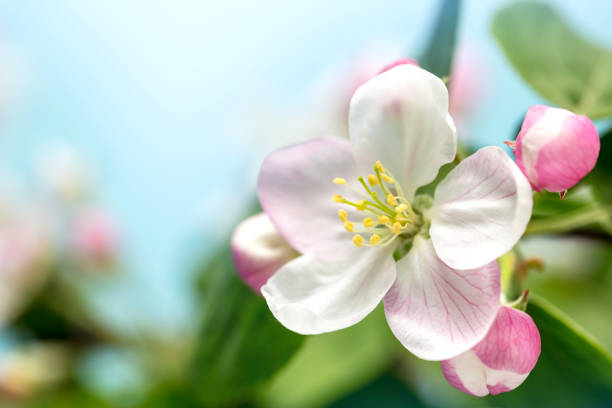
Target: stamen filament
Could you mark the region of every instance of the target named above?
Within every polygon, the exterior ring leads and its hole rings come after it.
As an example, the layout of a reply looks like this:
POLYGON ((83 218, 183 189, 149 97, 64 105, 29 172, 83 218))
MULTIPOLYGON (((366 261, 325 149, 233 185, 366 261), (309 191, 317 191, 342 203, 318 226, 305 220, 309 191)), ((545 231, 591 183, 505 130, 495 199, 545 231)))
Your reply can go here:
POLYGON ((389 193, 386 188, 382 179, 380 171, 378 167, 376 165, 374 169, 375 170, 376 176, 383 191, 386 197, 387 195, 388 197, 389 193))

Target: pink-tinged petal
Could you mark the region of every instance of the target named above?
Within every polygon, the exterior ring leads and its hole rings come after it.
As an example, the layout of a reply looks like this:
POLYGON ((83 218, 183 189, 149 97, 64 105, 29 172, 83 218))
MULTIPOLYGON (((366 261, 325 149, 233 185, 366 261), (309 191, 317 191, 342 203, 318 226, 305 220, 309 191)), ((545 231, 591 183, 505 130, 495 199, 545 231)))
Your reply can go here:
POLYGON ((485 147, 461 162, 436 188, 433 208, 427 213, 431 220, 430 234, 437 254, 449 266, 460 269, 468 269, 487 264, 510 250, 522 236, 530 218, 533 204, 531 188, 526 178, 512 160, 499 147, 485 147))
POLYGON ((375 162, 379 160, 401 184, 408 199, 411 199, 417 188, 430 182, 435 178, 441 166, 453 160, 456 152, 456 130, 448 111, 448 93, 446 87, 441 80, 432 74, 416 66, 404 64, 380 74, 361 86, 355 93, 351 101, 349 117, 349 132, 356 161, 362 173, 370 173, 375 162))
POLYGON ((539 332, 531 317, 522 311, 508 307, 501 307, 498 313, 494 323, 486 337, 473 349, 477 356, 487 367, 497 370, 505 370, 523 374, 529 373, 535 366, 541 350, 541 344, 539 332))
POLYGON ((420 358, 428 360, 441 360, 453 357, 470 349, 484 337, 493 322, 499 306, 500 284, 499 269, 496 262, 471 270, 458 270, 450 268, 438 258, 430 240, 417 236, 409 253, 397 263, 397 280, 384 298, 385 312, 389 326, 395 335, 406 348, 420 358))
POLYGON ((540 335, 531 317, 522 311, 506 307, 501 307, 495 321, 485 338, 471 350, 449 360, 443 361, 441 365, 443 373, 450 384, 454 387, 469 394, 480 396, 490 394, 494 395, 515 389, 524 381, 535 366, 540 353, 541 347, 540 335))
POLYGON ((288 263, 272 276, 262 288, 262 292, 273 315, 287 328, 300 334, 317 334, 341 329, 352 325, 360 321, 376 307, 395 280, 396 268, 392 255, 393 247, 389 246, 381 248, 361 248, 355 259, 349 259, 344 262, 321 262, 311 255, 304 255, 288 263))
POLYGON ((235 266, 239 275, 256 293, 260 293, 260 289, 275 272, 285 264, 300 255, 292 249, 278 232, 265 213, 260 213, 248 218, 238 225, 233 234, 231 242, 231 250, 235 266))
POLYGON ((592 170, 597 160, 600 147, 600 140, 596 129, 592 122, 584 115, 578 116, 565 109, 553 108, 541 105, 530 107, 516 141, 516 158, 517 164, 528 178, 534 190, 539 191, 543 189, 553 192, 561 192, 572 187, 592 170))
POLYGON ((389 64, 384 67, 379 73, 380 74, 387 71, 400 65, 410 65, 419 66, 418 62, 412 59, 408 58, 401 58, 397 60, 396 60, 389 64))
MULTIPOLYGON (((344 140, 331 138, 325 139, 319 138, 281 149, 270 154, 265 160, 260 171, 258 181, 258 193, 262 207, 280 233, 294 249, 303 254, 312 254, 322 261, 339 261, 351 256, 358 249, 351 243, 351 235, 343 228, 343 224, 338 217, 339 204, 332 201, 332 197, 339 194, 357 201, 346 186, 333 184, 333 179, 337 177, 344 178, 349 182, 355 182, 358 177, 349 142, 344 140)), ((358 221, 358 215, 347 206, 343 206, 349 215, 349 220, 358 221)))

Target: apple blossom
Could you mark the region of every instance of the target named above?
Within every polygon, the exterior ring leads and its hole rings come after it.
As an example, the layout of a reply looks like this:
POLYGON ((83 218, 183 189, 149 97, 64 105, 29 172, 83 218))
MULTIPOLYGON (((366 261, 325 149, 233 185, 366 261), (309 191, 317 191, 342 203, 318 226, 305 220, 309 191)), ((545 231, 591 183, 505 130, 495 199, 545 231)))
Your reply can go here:
POLYGON ((299 255, 292 249, 278 232, 265 213, 260 213, 245 219, 235 230, 231 242, 233 260, 239 275, 256 293, 260 293, 260 289, 275 272, 283 265, 299 255))
POLYGON ((302 334, 316 334, 345 328, 360 321, 383 300, 386 316, 392 331, 406 348, 421 358, 435 360, 451 358, 471 348, 485 336, 499 308, 499 271, 495 259, 512 248, 524 231, 531 213, 532 203, 530 185, 511 159, 498 147, 484 148, 460 163, 438 186, 433 198, 415 194, 418 188, 431 182, 442 165, 453 160, 456 152, 456 131, 448 110, 448 92, 440 79, 416 66, 404 64, 376 76, 358 89, 351 100, 349 118, 350 142, 338 139, 316 139, 275 151, 266 158, 259 173, 258 192, 262 207, 276 228, 293 249, 302 254, 279 269, 261 289, 274 316, 289 329, 302 334), (406 253, 397 263, 393 257, 406 253))
POLYGON ((71 255, 79 262, 88 267, 105 266, 113 263, 117 254, 118 246, 118 233, 115 221, 110 214, 103 209, 99 208, 90 207, 78 210, 71 220, 70 225, 69 236, 71 255))
POLYGON ((451 359, 442 361, 441 365, 443 373, 449 383, 454 387, 469 394, 477 396, 493 395, 512 390, 517 387, 524 381, 536 364, 541 350, 540 336, 537 327, 530 316, 519 310, 504 306, 500 308, 495 321, 484 339, 470 350, 451 359))
POLYGON ((552 192, 563 192, 573 186, 592 170, 596 163, 600 147, 600 143, 597 131, 590 119, 583 115, 576 115, 567 110, 540 105, 535 105, 528 110, 515 144, 516 163, 529 180, 534 190, 539 191, 543 189, 552 192))

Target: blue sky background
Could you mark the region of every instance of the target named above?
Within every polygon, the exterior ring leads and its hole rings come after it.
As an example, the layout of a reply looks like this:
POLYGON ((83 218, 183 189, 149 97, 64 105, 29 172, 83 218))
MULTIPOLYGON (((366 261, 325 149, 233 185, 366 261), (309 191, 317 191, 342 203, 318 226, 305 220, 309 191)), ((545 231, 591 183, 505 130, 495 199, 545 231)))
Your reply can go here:
MULTIPOLYGON (((0 125, 0 157, 8 169, 27 174, 37 153, 49 145, 66 141, 87 154, 97 172, 101 199, 119 218, 124 234, 127 275, 120 289, 107 290, 96 301, 114 322, 128 326, 135 321, 179 329, 191 323, 192 314, 189 293, 189 265, 230 233, 226 225, 244 204, 245 193, 252 189, 255 140, 245 123, 252 113, 267 108, 298 112, 315 82, 336 63, 361 54, 371 44, 400 44, 417 56, 438 6, 438 1, 324 1, 290 2, 278 0, 209 2, 192 0, 172 1, 102 1, 0 1, 0 45, 19 62, 20 85, 0 125)), ((459 40, 478 52, 488 74, 488 88, 474 122, 472 137, 477 144, 498 144, 507 139, 528 106, 541 101, 510 68, 490 34, 489 27, 494 11, 507 1, 470 1, 464 3, 459 40)), ((612 44, 609 6, 606 1, 562 1, 553 2, 579 31, 605 45, 612 44)))

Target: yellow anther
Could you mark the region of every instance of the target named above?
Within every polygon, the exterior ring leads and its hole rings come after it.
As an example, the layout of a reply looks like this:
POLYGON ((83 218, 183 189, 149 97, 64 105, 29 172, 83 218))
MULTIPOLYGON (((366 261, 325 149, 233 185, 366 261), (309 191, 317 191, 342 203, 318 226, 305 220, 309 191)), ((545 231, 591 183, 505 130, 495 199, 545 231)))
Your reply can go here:
POLYGON ((385 174, 381 174, 381 177, 388 183, 393 184, 394 182, 394 180, 392 178, 385 174))
POLYGON ((372 234, 370 238, 370 245, 375 245, 381 241, 381 237, 380 236, 376 234, 372 234))
POLYGON ((363 225, 368 228, 373 226, 376 225, 372 218, 365 218, 363 221, 363 225))
POLYGON ((401 232, 402 227, 400 223, 398 222, 394 222, 392 227, 395 234, 400 234, 401 232))
POLYGON ((344 210, 340 209, 339 211, 338 209, 338 215, 341 221, 345 222, 347 219, 347 212, 344 210))
POLYGON ((354 231, 354 227, 353 223, 349 222, 350 221, 345 221, 344 223, 344 227, 347 231, 352 232, 354 231))
POLYGON ((390 218, 388 216, 384 216, 378 216, 378 223, 381 224, 390 224, 390 218))
POLYGON ((334 195, 332 198, 333 201, 337 203, 341 203, 343 200, 343 199, 342 195, 334 195))
POLYGON ((380 172, 384 172, 386 171, 382 165, 380 161, 377 161, 375 164, 374 168, 375 170, 379 170, 380 172))
POLYGON ((346 180, 343 178, 341 178, 337 177, 339 178, 334 178, 333 181, 334 184, 341 185, 347 184, 346 180))
POLYGON ((387 200, 386 200, 388 204, 393 206, 397 205, 397 202, 395 198, 392 194, 388 194, 387 196, 387 200))
POLYGON ((378 185, 378 181, 377 177, 373 174, 369 174, 368 177, 368 181, 371 186, 374 186, 378 185))
POLYGON ((397 213, 401 213, 407 210, 408 208, 409 207, 405 204, 403 203, 396 207, 395 206, 395 210, 397 213))
POLYGON ((357 247, 361 247, 365 240, 364 239, 361 235, 357 234, 353 236, 352 241, 357 247))
POLYGON ((364 200, 360 200, 357 204, 356 210, 357 209, 359 211, 364 211, 366 208, 366 201, 364 200))

